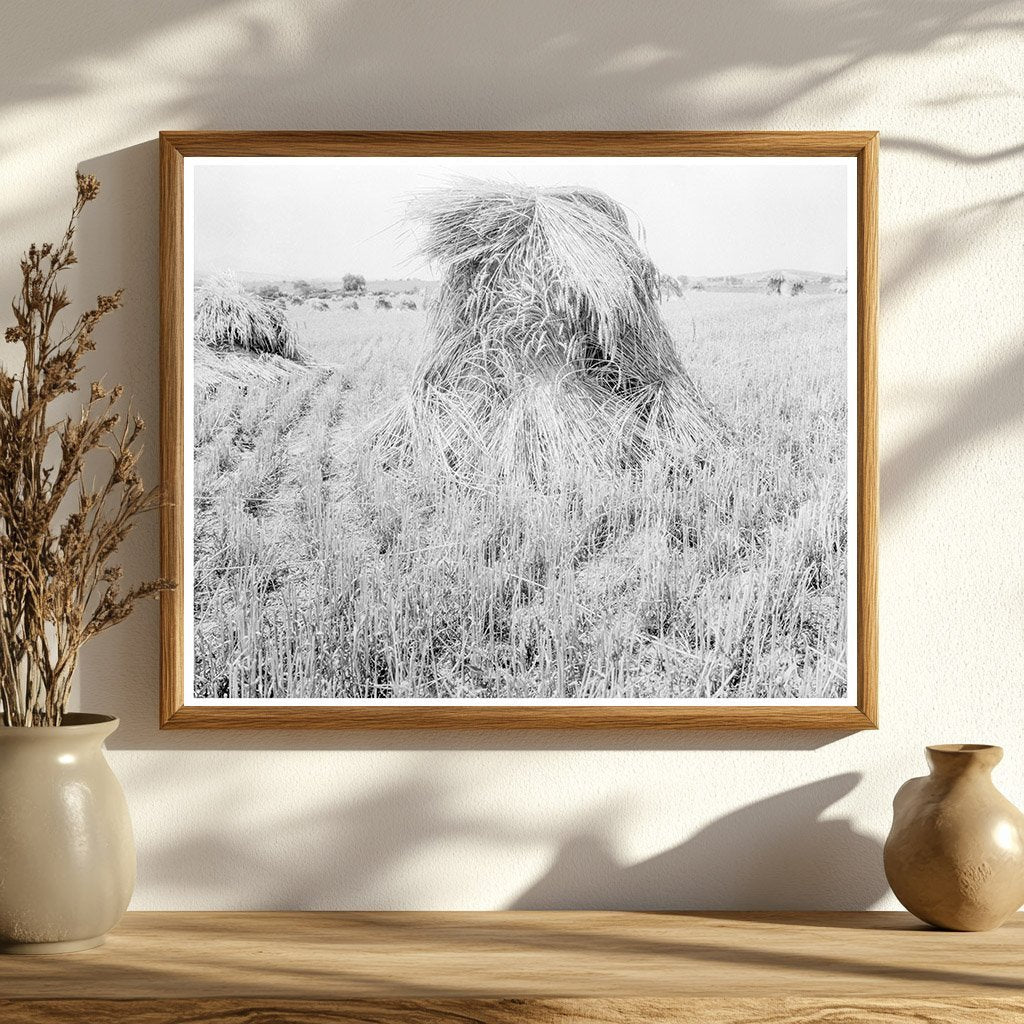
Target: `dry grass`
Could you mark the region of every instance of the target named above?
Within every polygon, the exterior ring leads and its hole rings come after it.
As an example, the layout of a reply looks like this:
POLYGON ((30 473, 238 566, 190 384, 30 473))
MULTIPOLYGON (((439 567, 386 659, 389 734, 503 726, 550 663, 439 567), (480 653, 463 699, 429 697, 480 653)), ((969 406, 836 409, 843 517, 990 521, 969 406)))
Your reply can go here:
POLYGON ((430 317, 433 343, 406 396, 384 420, 376 443, 389 467, 409 463, 418 474, 428 462, 456 473, 464 480, 517 477, 527 486, 546 487, 563 477, 568 462, 600 474, 638 467, 662 451, 672 450, 674 458, 700 458, 718 450, 723 440, 720 421, 686 372, 660 313, 658 273, 631 233, 624 210, 603 193, 581 189, 541 189, 469 182, 421 196, 412 206, 411 215, 425 225, 424 255, 444 272, 430 317))
POLYGON ((278 356, 299 361, 302 356, 283 308, 246 290, 229 274, 205 279, 196 289, 194 300, 195 313, 194 334, 197 349, 202 346, 215 350, 278 356))
POLYGON ((138 518, 159 506, 159 491, 146 489, 137 470, 145 424, 139 415, 120 403, 124 389, 95 379, 87 386, 82 374, 89 354, 96 349, 95 332, 107 315, 121 307, 122 291, 97 296, 95 305, 73 317, 65 314, 72 304, 63 275, 78 261, 73 247, 81 213, 101 191, 97 178, 76 171, 76 197, 65 232, 58 243, 31 244, 20 261, 21 283, 9 309, 13 321, 4 328, 4 340, 14 355, 7 370, 0 364, 0 723, 4 727, 59 726, 69 704, 80 650, 89 640, 128 617, 138 601, 174 585, 160 579, 125 587, 122 569, 113 559, 138 518))
POLYGON ((543 491, 492 480, 487 487, 467 487, 449 472, 382 473, 380 458, 366 442, 365 425, 410 394, 426 345, 422 311, 289 311, 290 326, 316 360, 336 368, 292 375, 274 388, 229 378, 196 394, 196 695, 268 697, 832 697, 844 695, 846 650, 845 297, 807 294, 797 304, 753 293, 691 293, 662 307, 678 356, 736 434, 736 443, 710 464, 686 468, 653 459, 632 473, 594 475, 566 461, 543 491))

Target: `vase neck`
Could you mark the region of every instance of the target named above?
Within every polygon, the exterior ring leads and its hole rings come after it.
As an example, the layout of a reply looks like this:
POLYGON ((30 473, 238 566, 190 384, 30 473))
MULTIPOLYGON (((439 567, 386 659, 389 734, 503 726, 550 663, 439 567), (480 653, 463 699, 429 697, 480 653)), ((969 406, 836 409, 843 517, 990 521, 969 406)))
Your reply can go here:
POLYGON ((9 749, 13 746, 40 749, 48 747, 56 749, 77 746, 83 750, 91 746, 98 750, 107 737, 117 729, 119 721, 116 717, 81 713, 69 713, 64 715, 60 726, 22 726, 0 727, 0 744, 9 749))
POLYGON ((978 744, 945 744, 926 747, 927 757, 933 776, 954 779, 961 776, 990 776, 992 769, 1002 760, 1003 750, 998 746, 978 744))

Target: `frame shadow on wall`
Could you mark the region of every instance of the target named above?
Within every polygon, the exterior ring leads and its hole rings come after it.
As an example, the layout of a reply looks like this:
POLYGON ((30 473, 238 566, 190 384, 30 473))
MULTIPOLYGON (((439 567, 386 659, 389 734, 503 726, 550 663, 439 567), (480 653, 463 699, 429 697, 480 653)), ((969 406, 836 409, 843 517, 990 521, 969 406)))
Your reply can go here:
MULTIPOLYGON (((158 726, 160 625, 158 602, 146 601, 127 620, 82 648, 79 667, 81 708, 116 713, 122 722, 107 744, 112 749, 234 749, 317 750, 325 749, 472 750, 731 750, 816 749, 852 735, 848 732, 808 730, 767 731, 725 730, 511 730, 507 731, 423 730, 352 731, 338 730, 160 730, 158 726)), ((80 169, 99 178, 103 191, 80 223, 78 245, 80 261, 73 297, 82 298, 125 287, 124 308, 104 323, 89 369, 92 376, 112 384, 122 382, 149 427, 141 467, 144 482, 159 479, 159 392, 158 144, 153 140, 82 162, 80 169)), ((159 576, 159 516, 154 513, 134 529, 120 553, 128 580, 159 576)))
MULTIPOLYGON (((79 666, 81 707, 118 713, 122 725, 109 741, 111 749, 391 749, 414 750, 475 749, 489 750, 630 749, 730 750, 815 749, 846 738, 851 733, 815 731, 760 732, 742 731, 587 731, 429 732, 267 731, 217 730, 162 732, 158 727, 160 610, 154 600, 139 607, 131 618, 84 647, 79 666)), ((123 381, 150 427, 141 467, 145 481, 158 479, 159 348, 158 285, 158 145, 155 139, 82 162, 81 170, 97 175, 104 187, 100 198, 86 213, 79 230, 78 248, 81 260, 72 294, 78 300, 125 286, 125 307, 104 323, 89 370, 111 384, 123 381)), ((939 413, 902 447, 888 454, 881 463, 881 511, 911 499, 953 452, 969 441, 1015 425, 1024 415, 1019 396, 1024 374, 1024 354, 1013 344, 1009 356, 956 394, 954 403, 938 402, 939 413)), ((128 579, 158 576, 159 523, 155 513, 134 530, 123 550, 128 579)), ((912 246, 882 278, 883 300, 889 288, 919 273, 935 251, 947 251, 942 239, 929 236, 926 246, 912 246)), ((1024 199, 1018 192, 973 211, 983 230, 1024 199)), ((956 229, 935 224, 932 233, 956 229)), ((898 149, 906 140, 893 140, 898 149)))

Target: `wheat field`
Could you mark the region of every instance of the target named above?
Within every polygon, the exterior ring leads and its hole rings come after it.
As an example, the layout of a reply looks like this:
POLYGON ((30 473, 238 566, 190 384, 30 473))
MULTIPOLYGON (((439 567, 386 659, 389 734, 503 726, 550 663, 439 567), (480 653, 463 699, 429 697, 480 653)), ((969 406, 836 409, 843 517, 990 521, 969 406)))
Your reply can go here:
POLYGON ((403 396, 429 340, 422 310, 293 306, 286 313, 307 365, 230 353, 215 373, 196 373, 194 435, 194 696, 200 698, 826 698, 846 696, 847 677, 846 295, 806 294, 792 300, 750 292, 704 291, 669 300, 661 308, 685 367, 721 413, 733 437, 724 454, 699 467, 652 462, 632 475, 597 477, 570 465, 542 491, 500 484, 467 488, 444 473, 398 471, 382 466, 368 441, 368 427, 403 396))

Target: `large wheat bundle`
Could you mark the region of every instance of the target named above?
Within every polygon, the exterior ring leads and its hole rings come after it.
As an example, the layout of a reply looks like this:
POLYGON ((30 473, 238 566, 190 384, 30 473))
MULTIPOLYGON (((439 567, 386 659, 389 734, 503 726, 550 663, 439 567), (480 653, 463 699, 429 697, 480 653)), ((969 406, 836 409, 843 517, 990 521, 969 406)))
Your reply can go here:
POLYGON ((269 354, 255 354, 240 350, 211 348, 199 343, 194 350, 192 365, 194 385, 198 392, 211 392, 226 384, 235 387, 261 387, 280 386, 299 377, 311 375, 320 369, 305 362, 297 362, 286 357, 269 354))
POLYGON ((194 337, 197 345, 205 345, 212 349, 280 356, 295 360, 302 358, 284 310, 279 306, 245 291, 232 276, 224 275, 207 278, 196 290, 194 298, 194 337))
POLYGON ((623 208, 600 192, 579 188, 542 189, 468 182, 414 200, 411 214, 426 227, 425 254, 442 268, 443 276, 430 321, 435 340, 404 404, 391 412, 376 440, 391 458, 434 457, 461 473, 522 473, 537 481, 569 465, 589 471, 614 471, 637 465, 659 450, 684 457, 707 455, 722 443, 719 419, 685 371, 660 314, 657 270, 631 233, 623 208))

